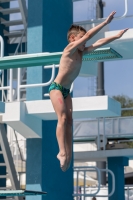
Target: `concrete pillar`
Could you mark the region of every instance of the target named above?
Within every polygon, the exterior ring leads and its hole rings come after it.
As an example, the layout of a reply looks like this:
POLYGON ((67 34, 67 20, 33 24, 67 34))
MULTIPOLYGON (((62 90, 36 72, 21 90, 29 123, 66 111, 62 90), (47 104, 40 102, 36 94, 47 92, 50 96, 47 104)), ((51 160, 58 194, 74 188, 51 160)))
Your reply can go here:
MULTIPOLYGON (((114 172, 115 178, 115 190, 114 194, 110 197, 109 196, 109 200, 125 200, 125 196, 124 187, 125 183, 124 172, 124 166, 128 166, 128 162, 129 158, 127 157, 111 157, 109 158, 108 159, 108 169, 109 169, 114 172)), ((112 178, 110 174, 108 174, 108 184, 109 194, 112 190, 112 178)))
MULTIPOLYGON (((61 171, 60 167, 59 162, 56 157, 58 151, 58 147, 56 139, 56 125, 57 121, 41 121, 42 132, 41 139, 27 139, 27 159, 26 170, 27 168, 26 181, 27 185, 26 188, 30 190, 42 190, 48 192, 48 195, 44 199, 49 200, 53 199, 56 200, 72 200, 73 186, 73 175, 72 164, 69 170, 65 173, 61 171)), ((40 1, 32 0, 28 0, 28 35, 27 39, 28 43, 28 53, 55 52, 63 51, 64 48, 67 44, 67 31, 72 23, 72 0, 38 0, 40 1)), ((27 69, 27 80, 28 84, 37 83, 47 82, 50 78, 51 74, 51 70, 44 70, 43 66, 36 67, 32 67, 27 69)), ((31 88, 27 89, 27 100, 39 100, 44 99, 44 93, 48 93, 48 87, 43 88, 31 88)), ((40 200, 44 198, 39 196, 31 197, 26 197, 27 200, 40 200)))

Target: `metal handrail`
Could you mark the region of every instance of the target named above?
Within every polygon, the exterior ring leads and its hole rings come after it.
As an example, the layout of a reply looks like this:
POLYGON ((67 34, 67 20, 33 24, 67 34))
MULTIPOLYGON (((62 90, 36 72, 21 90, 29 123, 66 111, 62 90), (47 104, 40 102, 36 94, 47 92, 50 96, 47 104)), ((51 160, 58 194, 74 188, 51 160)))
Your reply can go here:
POLYGON ((75 197, 82 196, 86 197, 89 195, 87 194, 85 194, 85 183, 86 183, 85 179, 85 175, 87 171, 96 171, 98 176, 97 175, 98 179, 98 187, 97 185, 98 188, 96 192, 92 194, 88 194, 90 195, 88 196, 95 196, 100 190, 101 178, 100 169, 94 166, 84 166, 80 167, 74 167, 74 172, 77 172, 77 184, 76 185, 78 191, 78 186, 79 186, 78 183, 78 178, 79 172, 82 172, 80 171, 84 172, 84 194, 78 194, 78 192, 77 190, 77 194, 73 194, 73 196, 77 196, 75 197))
POLYGON ((121 111, 129 110, 127 111, 132 110, 133 110, 133 107, 129 107, 131 108, 121 108, 121 111))
POLYGON ((131 187, 133 190, 133 185, 125 185, 125 189, 127 189, 127 200, 131 199, 130 198, 129 195, 129 191, 131 187))
POLYGON ((0 56, 1 58, 4 57, 4 41, 2 37, 3 36, 0 36, 0 40, 1 48, 1 55, 0 56))
MULTIPOLYGON (((95 196, 95 197, 111 197, 114 193, 115 192, 115 175, 114 174, 113 171, 109 170, 109 169, 99 169, 101 172, 107 172, 111 174, 112 177, 112 191, 108 195, 91 195, 91 196, 95 196)), ((90 196, 90 195, 89 196, 90 196)))
MULTIPOLYGON (((0 37, 1 51, 1 55, 0 56, 1 58, 4 57, 4 41, 1 35, 0 37)), ((0 85, 2 85, 2 87, 0 87, 1 88, 3 88, 4 82, 4 70, 0 70, 0 74, 3 76, 0 78, 0 85)), ((3 100, 3 96, 6 101, 6 96, 4 90, 4 89, 0 89, 1 90, 2 90, 2 102, 3 100)))
MULTIPOLYGON (((132 117, 118 117, 116 118, 111 118, 113 119, 117 119, 118 126, 118 130, 113 131, 112 133, 106 134, 105 125, 106 118, 101 118, 103 119, 99 118, 97 120, 97 130, 96 134, 92 134, 87 136, 87 135, 81 137, 79 136, 76 138, 74 135, 74 142, 87 142, 88 140, 88 143, 90 138, 91 141, 90 142, 94 141, 97 145, 97 150, 100 150, 100 143, 101 137, 102 135, 102 141, 103 139, 102 146, 103 147, 102 151, 105 150, 106 150, 106 143, 107 139, 111 138, 115 139, 113 138, 122 138, 124 137, 133 138, 132 135, 133 137, 133 131, 129 132, 123 133, 125 132, 120 133, 119 129, 121 128, 119 128, 120 120, 118 119, 127 118, 131 119, 130 118, 132 117), (100 131, 100 121, 101 121, 103 122, 102 126, 103 124, 103 131, 101 135, 100 131), (97 143, 96 141, 97 138, 97 143)), ((129 142, 132 140, 128 140, 129 142)), ((133 117, 132 118, 133 120, 133 117)))
MULTIPOLYGON (((127 190, 127 200, 131 199, 130 198, 129 194, 129 190, 132 189, 133 191, 133 185, 125 185, 124 189, 127 190)), ((108 190, 108 186, 101 186, 101 189, 104 189, 108 190)), ((91 187, 92 190, 96 188, 95 187, 91 187)), ((105 197, 107 196, 103 196, 101 197, 105 197)), ((96 197, 98 197, 97 195, 96 197)), ((78 195, 79 197, 79 194, 78 195)), ((125 193, 125 195, 126 195, 126 194, 125 193)))
POLYGON ((15 51, 14 55, 16 55, 18 52, 19 47, 22 42, 24 35, 27 29, 26 30, 27 26, 24 30, 19 42, 15 51))
MULTIPOLYGON (((77 193, 72 195, 77 197, 79 196, 83 196, 85 200, 85 197, 94 197, 92 196, 99 197, 109 197, 113 195, 115 191, 115 176, 113 172, 111 170, 107 169, 100 169, 96 167, 92 166, 94 167, 88 166, 83 166, 81 167, 74 167, 74 171, 77 171, 77 185, 76 185, 78 191, 78 174, 81 171, 85 172, 88 171, 94 171, 94 169, 97 171, 98 175, 98 182, 99 182, 98 186, 98 190, 95 193, 91 194, 93 193, 89 194, 86 194, 85 189, 85 180, 84 181, 84 189, 83 187, 84 193, 80 194, 79 194, 77 190, 77 193), (107 195, 97 195, 100 190, 101 187, 100 182, 101 184, 101 179, 100 172, 106 172, 111 174, 112 178, 112 191, 107 195), (93 170, 89 170, 91 169, 93 168, 93 170), (78 170, 75 170, 76 169, 78 170)), ((85 176, 84 174, 84 180, 85 178, 85 176)))
POLYGON ((18 69, 18 80, 17 95, 17 100, 20 101, 20 89, 23 88, 27 88, 38 87, 42 87, 50 85, 54 79, 55 75, 55 66, 53 63, 52 68, 52 72, 51 79, 47 82, 46 83, 34 84, 20 85, 20 78, 21 74, 19 73, 21 72, 19 67, 18 69))
POLYGON ((26 161, 23 157, 23 155, 20 148, 17 136, 17 134, 13 128, 13 130, 14 134, 17 146, 17 148, 18 148, 21 160, 21 161, 26 162, 26 161))
POLYGON ((96 195, 96 197, 110 197, 114 194, 115 190, 115 176, 113 172, 114 171, 112 171, 108 169, 100 169, 101 172, 107 172, 111 174, 112 178, 112 192, 111 190, 110 194, 106 195, 96 195))
MULTIPOLYGON (((0 71, 2 75, 2 81, 0 82, 2 86, 1 85, 0 90, 2 90, 2 99, 4 95, 5 100, 6 98, 4 91, 5 90, 10 90, 10 100, 12 103, 13 99, 13 69, 10 69, 9 72, 10 72, 10 76, 9 81, 10 79, 9 86, 3 86, 4 84, 4 70, 0 70, 0 71)), ((4 55, 4 41, 2 37, 0 35, 1 50, 1 57, 5 56, 4 55)), ((19 43, 17 47, 14 55, 16 55, 18 51, 18 49, 22 41, 24 34, 26 30, 25 28, 24 31, 22 35, 19 43)))
MULTIPOLYGON (((97 19, 93 19, 85 21, 75 22, 75 24, 86 24, 99 23, 103 22, 103 21, 107 19, 105 18, 99 18, 97 19)), ((133 17, 133 15, 131 15, 127 16, 128 10, 128 0, 124 0, 125 4, 125 10, 123 15, 118 17, 114 17, 113 21, 114 20, 118 20, 128 17, 133 17)))
MULTIPOLYGON (((13 99, 13 69, 10 69, 10 100, 12 103, 13 99)), ((15 51, 14 55, 16 55, 18 52, 18 50, 20 46, 22 43, 23 38, 26 31, 26 27, 28 26, 26 26, 23 32, 19 42, 15 51)))
MULTIPOLYGON (((18 76, 17 91, 17 100, 20 101, 20 89, 25 88, 38 87, 42 87, 50 85, 54 79, 55 75, 55 67, 59 67, 59 65, 54 65, 50 66, 46 66, 44 67, 45 69, 52 68, 52 73, 51 78, 48 82, 39 84, 33 84, 21 85, 21 70, 22 69, 18 68, 18 76)), ((4 90, 10 90, 10 100, 12 103, 13 99, 13 81, 12 83, 13 77, 13 69, 10 69, 10 79, 9 77, 10 82, 9 86, 3 86, 3 84, 1 88, 0 86, 0 91, 1 89, 3 93, 4 90)), ((3 56, 4 48, 4 42, 2 37, 0 35, 1 47, 1 56, 3 56)), ((22 42, 23 34, 24 36, 25 31, 24 31, 19 44, 18 45, 14 55, 16 55, 17 52, 21 42, 22 42)), ((71 93, 73 89, 73 83, 70 90, 71 93)), ((44 94, 44 96, 49 96, 49 94, 44 94)))

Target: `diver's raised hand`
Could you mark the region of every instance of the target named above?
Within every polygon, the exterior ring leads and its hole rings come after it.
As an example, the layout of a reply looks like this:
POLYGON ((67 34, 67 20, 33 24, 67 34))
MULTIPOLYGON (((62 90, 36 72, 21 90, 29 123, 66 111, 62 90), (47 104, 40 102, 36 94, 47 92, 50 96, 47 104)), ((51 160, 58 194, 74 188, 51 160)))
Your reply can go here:
POLYGON ((127 29, 124 29, 120 31, 116 34, 117 38, 121 38, 123 35, 129 28, 125 28, 127 29))
POLYGON ((114 16, 116 13, 116 11, 114 11, 111 13, 110 14, 106 19, 105 21, 106 23, 107 24, 108 24, 113 20, 114 16))

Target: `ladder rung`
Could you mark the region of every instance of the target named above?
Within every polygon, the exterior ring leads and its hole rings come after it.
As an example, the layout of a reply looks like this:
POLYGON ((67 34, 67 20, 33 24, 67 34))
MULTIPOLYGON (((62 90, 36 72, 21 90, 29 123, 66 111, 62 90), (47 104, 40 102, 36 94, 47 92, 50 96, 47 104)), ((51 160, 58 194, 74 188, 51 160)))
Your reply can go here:
POLYGON ((0 166, 6 166, 6 164, 4 163, 0 163, 0 166))
POLYGON ((6 9, 0 8, 0 12, 4 15, 13 14, 11 13, 16 13, 20 12, 20 8, 12 8, 6 9))
POLYGON ((14 37, 21 37, 23 33, 23 31, 19 31, 15 32, 16 31, 12 32, 7 32, 9 33, 5 32, 4 35, 4 36, 11 37, 9 38, 14 37))
POLYGON ((8 199, 9 200, 15 200, 15 199, 10 197, 6 197, 6 199, 2 199, 0 199, 0 200, 4 200, 8 199))
MULTIPOLYGON (((15 55, 23 55, 28 54, 26 52, 22 52, 17 54, 15 55)), ((9 53, 9 56, 14 56, 14 53, 9 53)))
POLYGON ((23 21, 21 20, 15 20, 11 21, 1 21, 1 25, 2 24, 6 26, 12 26, 19 25, 23 24, 23 21))
POLYGON ((7 199, 8 200, 15 200, 15 199, 10 197, 6 197, 6 199, 2 199, 0 199, 1 200, 6 200, 7 199))
POLYGON ((0 150, 0 154, 3 154, 2 150, 1 152, 0 150))
POLYGON ((0 179, 9 177, 9 175, 0 175, 0 179))
POLYGON ((20 98, 21 101, 26 101, 26 98, 20 98))
MULTIPOLYGON (((27 79, 24 79, 21 81, 22 83, 27 81, 27 79)), ((23 90, 23 91, 27 91, 25 90, 27 89, 23 90)), ((21 90, 22 92, 22 89, 21 90)))
POLYGON ((8 187, 0 187, 0 190, 7 190, 12 189, 12 186, 8 187))
MULTIPOLYGON (((15 167, 13 160, 13 159, 9 145, 8 139, 6 135, 6 131, 3 124, 2 124, 0 128, 1 128, 0 140, 2 148, 1 150, 3 151, 3 155, 5 159, 6 162, 2 162, 1 161, 0 166, 5 166, 7 170, 7 173, 3 174, 1 172, 0 178, 0 182, 1 180, 2 179, 7 179, 7 178, 11 179, 12 187, 13 185, 14 189, 21 187, 19 185, 19 183, 15 167)), ((4 195, 6 190, 0 190, 0 196, 11 196, 9 195, 4 195)), ((9 190, 8 187, 7 189, 9 190)))
POLYGON ((16 1, 17 0, 0 0, 0 3, 4 3, 16 1))

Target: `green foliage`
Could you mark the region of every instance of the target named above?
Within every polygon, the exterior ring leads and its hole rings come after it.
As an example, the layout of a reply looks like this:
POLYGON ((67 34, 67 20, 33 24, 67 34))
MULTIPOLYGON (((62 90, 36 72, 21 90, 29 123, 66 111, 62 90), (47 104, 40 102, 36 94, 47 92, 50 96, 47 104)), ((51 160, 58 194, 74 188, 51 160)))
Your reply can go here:
MULTIPOLYGON (((123 95, 119 95, 117 96, 113 96, 113 98, 121 103, 121 107, 124 108, 131 108, 132 107, 133 109, 133 99, 128 97, 128 96, 123 95)), ((122 116, 133 116, 133 110, 125 110, 127 111, 122 111, 122 116)))
POLYGON ((133 142, 128 142, 127 144, 129 148, 133 148, 133 142))

